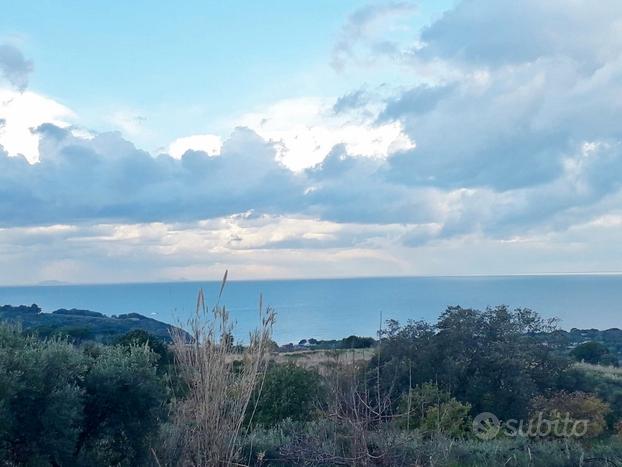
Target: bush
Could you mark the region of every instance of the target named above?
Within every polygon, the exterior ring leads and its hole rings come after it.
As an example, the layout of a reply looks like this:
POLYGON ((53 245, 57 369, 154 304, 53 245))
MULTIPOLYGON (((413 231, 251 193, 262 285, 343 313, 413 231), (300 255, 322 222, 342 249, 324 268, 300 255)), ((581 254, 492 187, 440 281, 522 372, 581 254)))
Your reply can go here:
POLYGON ((567 418, 572 422, 585 421, 585 426, 586 430, 584 436, 590 438, 600 435, 607 427, 606 416, 609 411, 609 406, 599 398, 595 396, 581 392, 568 393, 563 391, 555 394, 548 398, 541 396, 536 397, 532 402, 532 410, 531 419, 537 418, 540 414, 547 419, 553 421, 561 421, 567 418))
POLYGON ((0 325, 0 457, 5 465, 141 465, 146 463, 149 444, 157 432, 165 394, 165 386, 155 373, 155 355, 146 347, 131 347, 129 352, 121 347, 88 347, 84 352, 67 342, 58 338, 43 340, 21 334, 18 328, 0 325))
POLYGON ((164 403, 166 399, 166 390, 156 373, 155 362, 157 356, 146 347, 131 346, 128 350, 118 346, 103 347, 101 354, 91 362, 90 367, 84 379, 85 398, 84 405, 84 424, 76 450, 80 457, 93 465, 141 465, 146 462, 150 445, 158 431, 161 419, 164 415, 164 403))
POLYGON ((133 330, 118 338, 115 343, 119 345, 127 347, 136 346, 142 346, 147 345, 158 357, 158 365, 167 365, 173 363, 173 354, 169 349, 168 345, 161 339, 143 330, 133 330))
POLYGON ((413 431, 408 432, 389 429, 378 431, 368 431, 365 436, 369 452, 368 456, 352 459, 352 437, 330 421, 322 420, 302 424, 285 421, 271 428, 258 427, 242 439, 243 450, 251 465, 271 465, 286 466, 309 465, 381 465, 387 467, 408 465, 438 467, 495 467, 500 466, 523 467, 565 467, 585 465, 602 466, 619 465, 622 455, 622 442, 614 440, 601 443, 597 442, 585 446, 576 440, 534 440, 502 438, 484 442, 470 439, 456 439, 442 435, 422 437, 413 431))
POLYGON ((444 434, 448 436, 457 438, 466 436, 470 427, 469 418, 470 405, 459 402, 447 392, 440 389, 436 384, 425 383, 414 388, 407 394, 403 396, 399 406, 398 425, 405 429, 417 429, 426 434, 444 434))
POLYGON ((17 329, 0 325, 0 457, 10 464, 25 465, 43 465, 48 464, 69 465, 81 430, 83 417, 81 404, 83 391, 80 385, 86 366, 86 360, 83 355, 67 342, 58 340, 40 341, 33 337, 22 336, 17 329))
POLYGON ((575 360, 593 364, 618 365, 617 358, 610 354, 609 349, 604 345, 598 342, 590 341, 591 342, 586 342, 579 345, 571 351, 571 355, 575 360))
POLYGON ((368 337, 361 337, 352 335, 343 339, 341 343, 341 348, 348 349, 354 349, 369 348, 374 346, 375 342, 374 338, 368 337))
MULTIPOLYGON (((254 399, 257 403, 255 412, 252 421, 263 425, 270 426, 288 418, 294 421, 305 421, 313 418, 314 404, 322 397, 321 377, 316 371, 304 369, 292 363, 285 364, 271 364, 266 371, 263 387, 258 388, 255 392, 254 399)), ((252 412, 254 408, 252 401, 248 408, 252 412)))

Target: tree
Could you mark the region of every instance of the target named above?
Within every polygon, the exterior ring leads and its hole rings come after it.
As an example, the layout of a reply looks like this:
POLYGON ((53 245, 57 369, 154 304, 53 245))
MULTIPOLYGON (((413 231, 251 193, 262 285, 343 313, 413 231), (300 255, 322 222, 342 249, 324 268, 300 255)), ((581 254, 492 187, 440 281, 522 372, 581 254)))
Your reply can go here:
POLYGON ((167 365, 173 362, 173 355, 168 346, 163 340, 143 330, 133 330, 118 338, 116 342, 117 345, 121 345, 126 347, 147 345, 159 358, 157 363, 160 365, 167 365))
POLYGON ((81 401, 83 392, 80 383, 86 364, 84 356, 69 343, 56 339, 41 341, 32 336, 21 335, 18 329, 0 324, 0 458, 6 461, 8 465, 72 465, 72 454, 81 429, 82 415, 81 401))
MULTIPOLYGON (((255 400, 257 404, 253 419, 253 422, 269 426, 285 419, 291 419, 295 421, 303 421, 310 420, 313 416, 314 404, 321 395, 322 391, 320 375, 315 371, 305 369, 292 363, 286 364, 271 364, 267 370, 263 386, 255 392, 255 400)), ((255 407, 252 402, 249 407, 251 414, 255 407)))
POLYGON ((581 361, 593 364, 603 364, 601 363, 610 364, 617 363, 616 359, 611 356, 608 348, 600 342, 590 341, 579 345, 571 351, 571 355, 578 361, 581 361))
POLYGON ((156 372, 155 361, 157 356, 146 346, 130 346, 128 350, 120 346, 102 347, 101 355, 91 361, 84 380, 85 401, 84 406, 84 425, 77 444, 76 453, 82 462, 92 465, 141 465, 145 463, 148 455, 148 449, 159 429, 159 423, 164 414, 163 410, 166 397, 165 387, 156 372))
POLYGON ((167 389, 156 373, 155 363, 156 355, 146 346, 132 345, 128 348, 92 345, 81 349, 60 338, 39 339, 35 336, 22 334, 18 328, 0 324, 0 457, 2 465, 141 465, 146 463, 148 448, 158 431, 167 389))
POLYGON ((554 322, 544 320, 531 310, 525 309, 510 310, 506 307, 500 306, 482 311, 450 306, 441 316, 435 326, 421 322, 410 322, 403 327, 394 321, 389 322, 374 357, 370 363, 369 374, 373 381, 380 374, 381 384, 388 388, 393 388, 394 396, 399 396, 418 384, 434 381, 461 401, 470 403, 475 413, 491 411, 501 418, 519 418, 527 415, 531 398, 548 388, 555 387, 559 378, 569 366, 568 360, 558 354, 559 349, 541 339, 541 335, 554 329, 554 322))
POLYGON ((342 340, 341 347, 347 349, 353 349, 368 348, 372 347, 375 343, 374 339, 370 337, 361 337, 352 335, 342 340))

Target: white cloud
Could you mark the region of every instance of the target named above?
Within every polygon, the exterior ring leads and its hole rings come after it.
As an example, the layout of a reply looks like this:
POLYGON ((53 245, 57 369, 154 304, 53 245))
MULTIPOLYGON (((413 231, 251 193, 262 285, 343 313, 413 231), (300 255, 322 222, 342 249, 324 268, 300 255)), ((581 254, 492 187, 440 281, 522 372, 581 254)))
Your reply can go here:
POLYGON ((69 108, 50 98, 31 91, 18 92, 14 90, 0 88, 0 119, 4 120, 4 125, 0 126, 0 143, 10 155, 23 154, 31 163, 39 160, 38 146, 39 138, 32 130, 44 123, 51 123, 60 127, 67 127, 75 119, 75 115, 69 108))
POLYGON ((403 131, 400 123, 392 122, 379 125, 374 124, 373 119, 345 113, 336 114, 333 110, 335 99, 319 98, 298 98, 280 101, 261 112, 250 113, 242 116, 237 120, 237 124, 252 129, 263 138, 275 144, 279 160, 291 169, 296 171, 316 165, 324 159, 334 146, 343 144, 349 153, 367 157, 384 158, 395 151, 412 148, 413 144, 403 131))
POLYGON ((219 136, 207 134, 201 134, 178 138, 169 145, 167 153, 168 152, 172 157, 180 159, 187 150, 202 151, 211 156, 218 155, 222 148, 222 141, 219 136))

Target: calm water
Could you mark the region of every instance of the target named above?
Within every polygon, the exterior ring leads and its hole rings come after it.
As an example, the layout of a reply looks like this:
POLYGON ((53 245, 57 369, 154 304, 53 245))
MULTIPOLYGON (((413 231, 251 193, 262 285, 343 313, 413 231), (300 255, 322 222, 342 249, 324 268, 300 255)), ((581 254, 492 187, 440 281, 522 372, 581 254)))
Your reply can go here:
MULTIPOLYGON (((459 305, 478 308, 499 304, 532 308, 545 316, 561 318, 561 327, 599 328, 622 327, 622 276, 508 276, 502 277, 371 278, 361 279, 246 281, 228 283, 221 301, 228 307, 237 323, 237 338, 243 338, 258 322, 258 296, 263 293, 265 303, 275 308, 278 314, 274 337, 279 343, 296 342, 303 338, 325 339, 346 337, 351 334, 373 336, 378 327, 380 311, 384 319, 392 318, 402 321, 409 319, 435 320, 448 305, 459 305)), ((83 308, 110 314, 136 312, 170 323, 185 322, 194 311, 198 288, 204 287, 209 304, 216 298, 220 284, 215 282, 186 282, 178 283, 59 286, 0 287, 0 304, 38 304, 45 312, 60 308, 83 308)))

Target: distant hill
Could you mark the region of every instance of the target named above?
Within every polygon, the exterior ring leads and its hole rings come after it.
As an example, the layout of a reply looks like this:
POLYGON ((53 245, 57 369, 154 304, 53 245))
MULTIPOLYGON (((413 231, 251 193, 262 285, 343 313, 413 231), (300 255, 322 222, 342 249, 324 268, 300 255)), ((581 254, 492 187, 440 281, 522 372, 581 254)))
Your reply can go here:
POLYGON ((171 341, 171 330, 179 328, 136 313, 124 314, 110 317, 95 311, 75 309, 59 309, 49 313, 43 313, 39 306, 34 304, 30 306, 21 305, 17 306, 5 305, 0 307, 0 321, 19 323, 25 331, 33 331, 43 337, 54 335, 63 335, 82 340, 92 340, 102 342, 112 342, 117 338, 133 330, 143 330, 166 341, 171 341))

